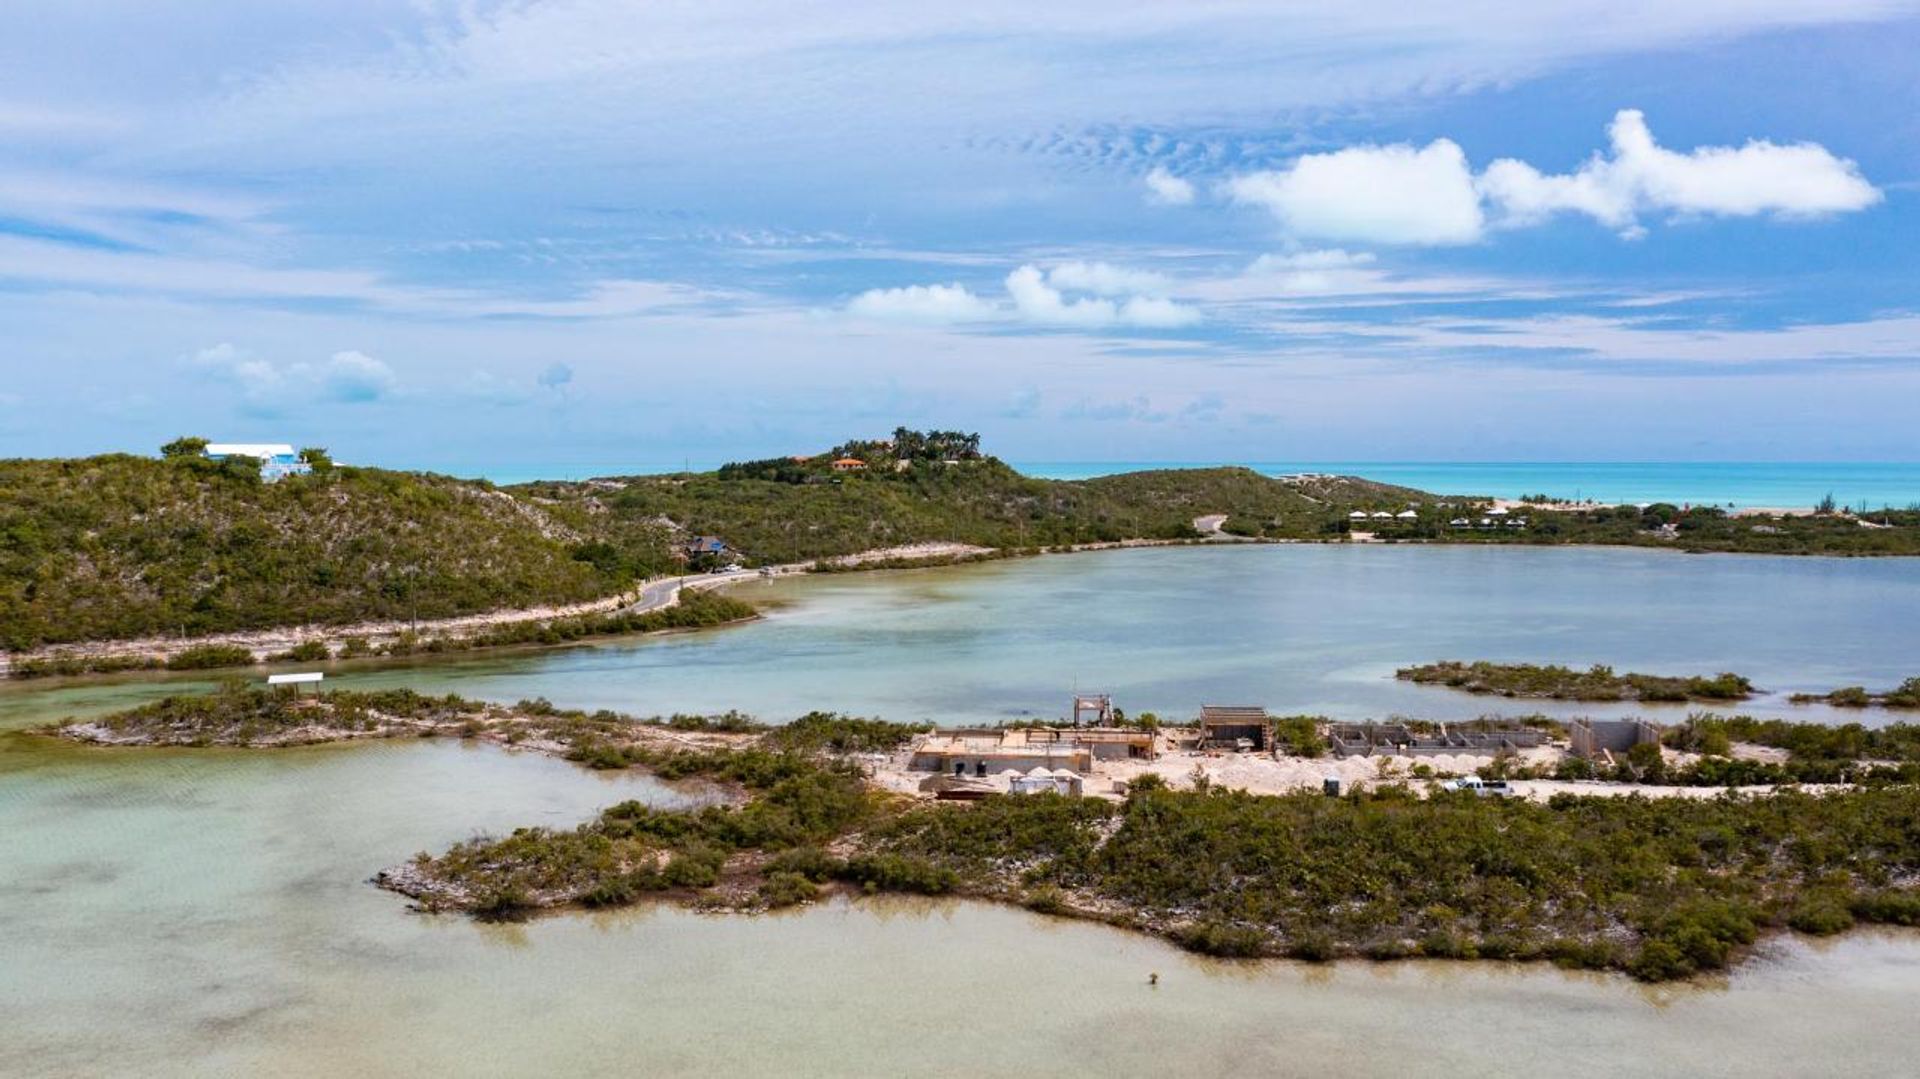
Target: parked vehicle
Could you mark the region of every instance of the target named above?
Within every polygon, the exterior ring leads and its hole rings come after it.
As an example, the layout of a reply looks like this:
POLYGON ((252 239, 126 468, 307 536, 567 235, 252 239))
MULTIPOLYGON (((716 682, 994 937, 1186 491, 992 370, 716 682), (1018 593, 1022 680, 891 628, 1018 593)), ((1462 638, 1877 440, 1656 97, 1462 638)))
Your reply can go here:
POLYGON ((1452 791, 1470 790, 1483 797, 1509 797, 1517 795, 1517 791, 1505 780, 1487 780, 1471 776, 1447 781, 1442 784, 1443 789, 1452 791))

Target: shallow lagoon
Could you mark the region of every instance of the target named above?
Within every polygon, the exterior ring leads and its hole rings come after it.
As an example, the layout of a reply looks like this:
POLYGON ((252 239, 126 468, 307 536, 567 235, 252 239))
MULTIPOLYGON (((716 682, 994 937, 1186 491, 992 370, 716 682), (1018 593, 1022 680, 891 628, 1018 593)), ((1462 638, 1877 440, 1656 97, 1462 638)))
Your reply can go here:
MULTIPOLYGON (((1445 659, 1557 662, 1679 674, 1738 671, 1771 692, 1738 710, 1812 720, 1886 722, 1890 713, 1788 705, 1785 693, 1857 684, 1886 688, 1920 671, 1920 561, 1699 555, 1629 549, 1264 545, 1135 549, 920 570, 822 576, 744 585, 737 594, 770 605, 765 620, 729 629, 614 641, 579 647, 339 668, 330 684, 395 685, 509 701, 541 695, 562 704, 643 714, 737 708, 782 721, 814 708, 962 723, 1059 714, 1074 690, 1111 692, 1128 711, 1190 717, 1201 703, 1258 703, 1280 712, 1463 719, 1491 712, 1684 717, 1690 706, 1574 705, 1480 697, 1395 681, 1396 666, 1445 659)), ((0 728, 53 711, 87 712, 154 695, 170 683, 149 677, 60 688, 27 683, 0 688, 0 728)))
POLYGON ((1228 964, 1192 957, 1148 937, 970 902, 846 901, 764 918, 699 915, 671 908, 551 916, 518 926, 406 914, 402 900, 363 883, 375 869, 482 829, 568 822, 621 797, 674 797, 642 777, 597 775, 537 756, 451 742, 394 742, 258 753, 107 750, 58 746, 12 734, 0 752, 0 938, 8 943, 0 974, 0 1075, 500 1075, 608 1073, 657 1075, 1342 1074, 1768 1075, 1901 1073, 1920 1046, 1910 1016, 1920 985, 1920 934, 1863 933, 1832 942, 1778 941, 1722 984, 1650 990, 1620 978, 1494 964, 1228 964))
MULTIPOLYGON (((689 796, 637 775, 592 773, 540 756, 436 739, 261 752, 85 749, 13 732, 0 735, 0 1075, 535 1073, 972 1075, 1023 1072, 1142 1074, 1897 1074, 1920 1052, 1910 1013, 1920 994, 1920 934, 1860 933, 1835 942, 1776 941, 1723 984, 1650 990, 1618 978, 1478 964, 1219 964, 1131 934, 978 904, 859 901, 766 918, 701 916, 669 908, 552 917, 513 927, 414 915, 365 878, 417 851, 521 824, 565 825, 625 797, 670 801, 689 796)), ((1395 664, 1445 657, 1593 661, 1660 671, 1742 670, 1773 690, 1894 682, 1912 672, 1920 563, 1675 556, 1633 551, 1268 547, 1136 551, 752 586, 783 605, 750 627, 579 648, 346 671, 335 680, 648 711, 742 707, 780 718, 819 705, 900 717, 985 718, 1056 708, 1072 686, 1111 689, 1128 708, 1179 714, 1205 698, 1347 714, 1474 715, 1495 702, 1393 682, 1395 664)), ((19 728, 150 696, 172 683, 137 680, 8 688, 0 697, 0 728, 19 728)))

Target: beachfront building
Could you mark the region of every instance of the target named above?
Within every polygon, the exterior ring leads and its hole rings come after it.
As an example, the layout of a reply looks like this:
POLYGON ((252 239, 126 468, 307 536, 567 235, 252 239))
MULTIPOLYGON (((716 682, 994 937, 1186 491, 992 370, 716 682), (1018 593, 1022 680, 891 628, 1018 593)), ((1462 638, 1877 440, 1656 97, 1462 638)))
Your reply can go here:
POLYGON ((266 482, 273 482, 290 475, 306 474, 312 470, 306 461, 302 461, 292 445, 283 444, 208 443, 203 452, 209 460, 221 461, 234 457, 252 458, 261 461, 261 479, 266 482))
POLYGON ((1201 733, 1200 746, 1204 749, 1246 749, 1261 751, 1269 749, 1274 743, 1274 723, 1264 707, 1203 705, 1199 719, 1201 733))

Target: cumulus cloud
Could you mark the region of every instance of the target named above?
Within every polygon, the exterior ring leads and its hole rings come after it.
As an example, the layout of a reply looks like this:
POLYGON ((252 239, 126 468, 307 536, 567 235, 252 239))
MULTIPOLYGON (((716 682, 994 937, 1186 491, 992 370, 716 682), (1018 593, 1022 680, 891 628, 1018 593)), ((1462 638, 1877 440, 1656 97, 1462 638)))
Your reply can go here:
POLYGON ((856 296, 848 306, 849 312, 860 317, 880 320, 937 323, 956 323, 980 321, 996 317, 995 305, 958 284, 936 284, 873 289, 856 296))
POLYGON ((1024 322, 1043 326, 1094 329, 1121 327, 1164 329, 1190 325, 1200 320, 1199 311, 1164 296, 1170 284, 1162 275, 1119 267, 1107 263, 1075 261, 1045 269, 1029 264, 1016 269, 1003 280, 1009 302, 1002 304, 983 297, 958 284, 871 289, 858 295, 846 307, 849 313, 862 318, 944 324, 992 321, 1024 322))
POLYGON ((1302 155, 1286 170, 1256 172, 1229 179, 1225 191, 1234 202, 1265 207, 1294 236, 1310 239, 1345 240, 1387 244, 1465 244, 1479 239, 1485 222, 1481 204, 1463 150, 1449 139, 1438 139, 1421 149, 1409 145, 1359 146, 1328 153, 1302 155))
POLYGON ((1612 228, 1635 235, 1640 213, 1668 212, 1681 215, 1805 217, 1856 211, 1877 203, 1883 196, 1860 173, 1856 164, 1814 143, 1779 144, 1754 139, 1739 147, 1707 146, 1683 154, 1658 145, 1640 110, 1618 111, 1609 128, 1611 157, 1597 155, 1570 174, 1544 174, 1525 162, 1507 158, 1492 162, 1480 178, 1480 190, 1500 213, 1499 224, 1513 226, 1533 224, 1561 212, 1583 213, 1612 228))
POLYGON ((1164 167, 1156 167, 1143 178, 1148 190, 1149 201, 1165 205, 1189 205, 1195 201, 1196 193, 1194 185, 1189 181, 1173 174, 1164 167))
POLYGON ((1393 244, 1448 245, 1479 241, 1490 223, 1502 227, 1534 226, 1562 212, 1583 213, 1629 237, 1642 234, 1642 214, 1807 217, 1858 211, 1879 202, 1882 194, 1862 176, 1856 164, 1814 143, 1779 144, 1754 139, 1739 147, 1709 146, 1679 153, 1657 144, 1641 111, 1618 111, 1609 129, 1610 155, 1596 154, 1576 172, 1550 175, 1519 159, 1498 159, 1476 176, 1459 146, 1444 138, 1419 148, 1406 144, 1355 147, 1299 157, 1289 168, 1250 173, 1228 179, 1223 189, 1234 202, 1266 208, 1294 238, 1393 244))
POLYGON ((536 379, 537 384, 545 389, 559 391, 573 381, 574 372, 570 365, 560 362, 554 362, 546 367, 536 379))
POLYGON ((300 404, 324 401, 361 405, 388 397, 397 387, 397 377, 387 364, 356 350, 340 351, 318 364, 299 362, 282 365, 254 356, 228 342, 201 350, 188 359, 188 365, 206 377, 238 387, 244 406, 257 413, 275 414, 300 404))
POLYGON ((327 396, 336 401, 358 403, 377 400, 391 392, 396 384, 394 373, 385 363, 357 351, 344 351, 333 354, 321 370, 321 381, 327 396))
POLYGON ((1043 325, 1095 328, 1120 325, 1150 328, 1173 328, 1192 324, 1200 317, 1196 310, 1158 296, 1133 296, 1121 301, 1094 296, 1069 298, 1062 289, 1051 283, 1038 267, 1026 265, 1012 272, 1006 279, 1006 287, 1018 315, 1024 320, 1043 325))

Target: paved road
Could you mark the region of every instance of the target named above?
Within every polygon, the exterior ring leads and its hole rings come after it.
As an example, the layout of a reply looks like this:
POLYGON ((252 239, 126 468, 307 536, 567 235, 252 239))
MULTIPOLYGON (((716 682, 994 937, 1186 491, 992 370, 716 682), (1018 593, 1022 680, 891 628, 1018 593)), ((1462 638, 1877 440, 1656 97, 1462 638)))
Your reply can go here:
POLYGON ((714 574, 689 574, 652 582, 644 585, 637 600, 619 611, 623 614, 641 614, 671 606, 678 601, 682 587, 711 588, 755 578, 759 573, 753 569, 714 574))
POLYGON ((1194 529, 1202 534, 1204 539, 1214 542, 1251 542, 1253 537, 1241 536, 1224 531, 1224 524, 1229 516, 1225 514, 1213 514, 1196 517, 1192 522, 1194 529))

